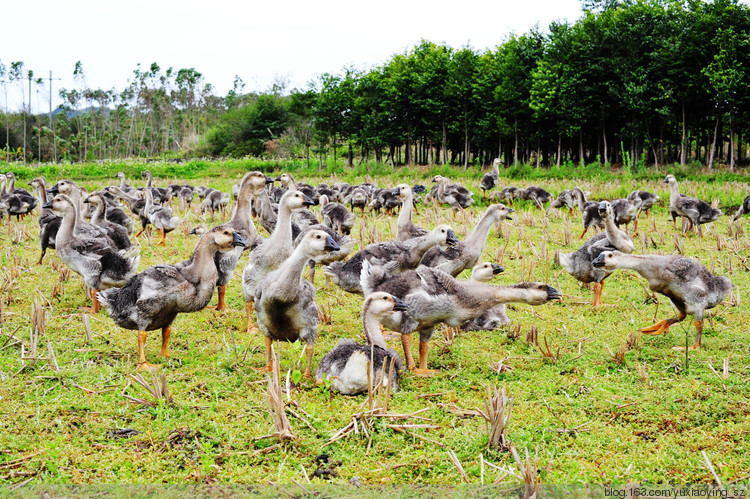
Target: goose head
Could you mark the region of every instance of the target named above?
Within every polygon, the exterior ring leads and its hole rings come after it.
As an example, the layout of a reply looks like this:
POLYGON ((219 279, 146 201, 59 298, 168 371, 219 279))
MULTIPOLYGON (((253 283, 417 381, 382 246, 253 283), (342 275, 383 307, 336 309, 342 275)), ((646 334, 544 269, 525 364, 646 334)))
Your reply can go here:
POLYGON ((141 173, 141 178, 150 178, 152 175, 150 171, 148 170, 146 170, 141 173))
POLYGON ((53 198, 43 205, 43 208, 49 208, 54 212, 63 215, 70 212, 75 212, 75 206, 73 200, 65 194, 61 194, 57 193, 53 198))
POLYGON ((207 231, 206 227, 202 225, 201 225, 194 227, 190 232, 191 235, 196 235, 200 237, 204 235, 207 231))
POLYGON ((231 250, 235 247, 247 247, 247 242, 243 237, 228 226, 220 225, 205 233, 201 240, 205 238, 209 247, 215 251, 226 252, 231 250))
POLYGON ((75 183, 66 179, 64 179, 59 181, 49 189, 49 192, 54 195, 61 194, 68 194, 76 187, 77 187, 75 183))
POLYGON ((42 189, 45 185, 46 182, 44 176, 40 176, 28 182, 28 185, 34 188, 38 189, 42 189))
POLYGON ((320 230, 311 230, 303 237, 299 244, 299 245, 304 247, 307 252, 312 256, 319 256, 334 251, 338 251, 341 249, 334 239, 324 231, 320 230))
POLYGON ((291 189, 285 192, 280 201, 280 205, 283 205, 287 207, 292 210, 298 210, 304 207, 312 206, 314 204, 313 200, 300 191, 291 189))
POLYGON ((609 271, 614 270, 618 268, 619 261, 619 257, 623 254, 618 251, 604 251, 598 255, 596 259, 592 263, 592 265, 597 268, 602 268, 609 271))
POLYGON ((671 173, 664 178, 663 183, 666 183, 670 185, 676 184, 677 182, 676 178, 671 173))
POLYGON ((363 306, 363 316, 372 316, 379 320, 379 321, 387 317, 394 312, 399 312, 408 310, 408 305, 401 300, 385 292, 374 292, 367 296, 363 306))
POLYGON ((288 186, 291 184, 295 184, 295 182, 292 176, 288 173, 283 173, 278 177, 273 180, 281 182, 284 186, 288 186))
POLYGON ((613 209, 611 203, 607 201, 603 201, 598 205, 598 210, 600 217, 604 220, 610 218, 612 218, 613 214, 613 209))
POLYGON ((402 184, 397 184, 397 186, 390 190, 390 193, 395 196, 400 200, 404 199, 411 195, 412 191, 411 187, 407 184, 402 184))
POLYGON ((124 180, 125 176, 123 172, 119 172, 114 176, 117 178, 121 180, 124 180))
POLYGON ((245 174, 245 175, 240 183, 240 189, 247 184, 251 185, 251 190, 255 193, 257 193, 264 188, 267 183, 268 178, 262 172, 258 171, 252 171, 245 174))
POLYGON ((509 213, 514 213, 515 210, 506 206, 502 204, 494 204, 487 208, 488 212, 492 213, 496 221, 506 220, 504 219, 513 220, 509 213))
MULTIPOLYGON (((525 283, 520 283, 510 287, 512 288, 525 290, 526 294, 524 302, 531 305, 540 305, 553 300, 559 300, 562 298, 562 294, 554 288, 544 283, 536 282, 529 282, 525 283)), ((498 297, 502 297, 506 292, 506 288, 497 288, 498 297)))
POLYGON ((485 262, 477 264, 473 267, 471 275, 471 279, 481 282, 486 282, 491 280, 494 276, 504 272, 504 268, 497 264, 489 262, 485 262))
POLYGON ((450 226, 443 224, 434 228, 431 232, 432 239, 438 244, 442 246, 453 246, 459 242, 459 241, 455 234, 450 226))
POLYGON ((97 206, 103 203, 103 199, 101 197, 99 193, 95 192, 85 198, 83 202, 86 203, 92 204, 96 206, 97 206))

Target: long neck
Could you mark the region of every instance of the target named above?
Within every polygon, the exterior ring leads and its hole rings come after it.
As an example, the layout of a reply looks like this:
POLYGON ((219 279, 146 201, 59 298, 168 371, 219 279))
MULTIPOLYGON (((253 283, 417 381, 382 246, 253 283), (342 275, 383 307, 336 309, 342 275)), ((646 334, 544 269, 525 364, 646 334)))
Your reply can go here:
POLYGON ((3 174, 1 177, 0 175, 0 196, 4 196, 6 193, 6 184, 7 180, 3 174))
POLYGON ((208 236, 204 235, 197 245, 189 262, 185 267, 187 272, 199 275, 202 282, 209 282, 216 279, 218 275, 217 269, 213 257, 216 250, 215 246, 209 243, 208 236))
POLYGON ((579 209, 582 213, 584 209, 584 204, 586 200, 585 196, 580 188, 575 188, 574 191, 578 204, 579 209))
POLYGON ((673 204, 680 196, 679 186, 678 186, 677 182, 671 182, 670 185, 670 204, 673 204))
POLYGON ((406 227, 412 224, 413 207, 412 194, 409 190, 407 196, 406 194, 402 200, 402 204, 401 211, 398 218, 397 223, 397 227, 400 228, 406 227))
POLYGON ((647 280, 650 281, 667 265, 666 257, 658 255, 647 255, 649 256, 626 254, 622 254, 617 256, 617 268, 622 269, 633 270, 637 272, 647 280))
POLYGON ((150 211, 153 206, 153 200, 152 195, 149 189, 147 188, 143 190, 144 194, 145 203, 144 212, 147 213, 150 211))
POLYGON ((281 301, 286 301, 286 298, 290 298, 297 295, 301 287, 302 274, 306 265, 311 258, 309 251, 307 251, 303 244, 300 244, 277 270, 278 273, 275 282, 286 283, 284 286, 288 291, 289 297, 285 297, 283 292, 279 297, 281 301))
POLYGON ((280 203, 276 225, 273 233, 268 240, 275 242, 276 241, 281 241, 287 247, 291 248, 292 244, 291 210, 284 202, 280 203))
POLYGON ((15 188, 15 177, 13 176, 7 177, 8 179, 8 192, 12 194, 15 188))
POLYGON ((231 220, 235 225, 240 226, 245 229, 252 238, 257 239, 258 233, 252 220, 252 205, 251 201, 252 189, 252 185, 248 182, 246 182, 241 185, 235 209, 231 220))
POLYGON ((106 208, 105 203, 102 201, 94 204, 95 209, 93 214, 91 218, 91 223, 95 225, 99 224, 99 222, 104 220, 106 208))
MULTIPOLYGON (((112 188, 111 190, 113 194, 117 196, 126 201, 128 204, 132 206, 132 204, 138 201, 138 198, 137 198, 126 193, 121 189, 117 188, 112 188)), ((123 182, 124 184, 124 180, 123 178, 123 182)))
POLYGON ((124 174, 121 178, 120 189, 124 190, 126 186, 126 180, 124 174))
POLYGON ((465 243, 470 246, 479 245, 479 244, 484 245, 495 219, 494 212, 486 212, 470 235, 465 239, 465 243))
MULTIPOLYGON (((47 192, 45 183, 43 181, 39 181, 38 186, 39 194, 41 202, 42 205, 46 204, 48 200, 47 196, 47 192)), ((46 211, 47 213, 50 209, 44 209, 41 211, 46 211)))
POLYGON ((628 235, 617 227, 614 222, 613 217, 605 216, 603 219, 605 226, 605 230, 607 238, 612 245, 619 250, 626 253, 631 253, 634 248, 632 241, 628 235))
POLYGON ((372 313, 368 313, 367 308, 363 312, 363 325, 365 338, 368 344, 373 344, 384 349, 387 348, 383 335, 380 329, 380 321, 372 313))
POLYGON ((80 195, 80 191, 76 187, 72 187, 66 195, 73 201, 75 212, 76 223, 81 223, 80 202, 81 202, 80 195))
POLYGON ((152 186, 152 175, 149 171, 147 174, 147 185, 146 183, 147 188, 151 188, 152 186))
MULTIPOLYGON (((75 206, 70 206, 63 214, 62 220, 56 236, 56 246, 58 240, 61 242, 69 240, 74 234, 77 222, 78 211, 75 206)), ((59 244, 58 248, 64 246, 64 244, 59 244)))
POLYGON ((499 164, 498 162, 494 162, 493 165, 493 171, 492 169, 493 176, 498 177, 499 177, 499 164))

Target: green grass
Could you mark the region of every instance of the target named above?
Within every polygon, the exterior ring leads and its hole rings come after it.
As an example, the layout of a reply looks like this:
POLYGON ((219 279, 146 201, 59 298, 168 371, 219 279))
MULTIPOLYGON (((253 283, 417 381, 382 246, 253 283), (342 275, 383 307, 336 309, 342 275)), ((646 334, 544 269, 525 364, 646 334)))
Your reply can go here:
MULTIPOLYGON (((266 405, 266 378, 252 369, 264 365, 263 338, 247 336, 239 275, 248 258, 244 256, 227 292, 229 310, 223 315, 210 310, 178 316, 172 331, 172 362, 157 357, 160 334, 152 332, 146 345, 147 358, 165 372, 175 403, 145 409, 127 401, 121 393, 148 399, 147 392, 130 380, 137 364, 136 333, 116 327, 104 312, 91 318, 92 340, 87 342, 79 306, 88 305, 80 280, 74 273, 60 287, 60 264, 52 249, 40 267, 36 219, 0 223, 0 294, 2 298, 2 334, 0 338, 0 480, 6 483, 96 484, 213 482, 246 483, 306 483, 303 466, 315 484, 315 457, 323 452, 340 461, 330 482, 346 484, 353 475, 370 485, 460 484, 461 478, 446 452, 455 451, 472 483, 479 483, 481 457, 497 466, 514 466, 510 453, 487 450, 488 432, 482 418, 458 416, 452 409, 484 408, 487 387, 504 386, 514 402, 508 434, 516 448, 538 449, 544 483, 708 483, 714 480, 700 453, 705 450, 724 483, 744 477, 750 467, 750 403, 746 397, 750 367, 747 305, 716 307, 705 323, 702 351, 685 355, 670 348, 694 337, 691 318, 659 337, 640 336, 635 331, 673 313, 667 298, 646 292, 643 280, 634 273, 618 272, 606 280, 601 310, 591 310, 592 294, 552 262, 555 250, 570 252, 579 246, 580 217, 556 212, 547 219, 529 203, 515 205, 515 220, 504 223, 501 238, 491 231, 484 259, 498 261, 507 269, 495 282, 508 285, 528 278, 548 283, 564 292, 564 301, 538 307, 516 306, 508 313, 523 335, 511 341, 505 331, 462 333, 451 343, 439 328, 431 341, 429 365, 440 373, 429 379, 406 374, 390 405, 393 412, 418 414, 439 428, 415 432, 444 446, 396 433, 379 423, 373 428, 371 449, 361 432, 323 448, 328 439, 352 419, 365 397, 331 396, 308 380, 290 394, 310 426, 289 415, 296 439, 282 449, 254 454, 276 443, 274 439, 256 440, 275 431, 266 405), (46 330, 39 340, 38 361, 22 370, 20 345, 8 335, 30 342, 31 306, 35 300, 46 307, 46 330), (538 347, 526 344, 525 334, 533 325, 561 356, 556 361, 545 358, 538 347), (632 332, 638 339, 619 364, 607 351, 616 352, 632 332), (120 427, 141 432, 129 439, 107 435, 120 427), (711 371, 709 363, 721 374, 722 361, 729 358, 730 374, 725 381, 711 371), (54 349, 60 371, 55 371, 46 360, 48 344, 54 349), (500 360, 511 369, 498 374, 491 366, 500 360), (16 466, 5 469, 2 464, 29 456, 16 466), (564 230, 574 235, 569 245, 564 245, 564 230)), ((733 280, 743 300, 748 286, 748 237, 724 218, 704 228, 703 240, 692 234, 683 238, 685 253, 733 280)), ((674 253, 676 233, 665 211, 667 192, 660 180, 611 179, 584 182, 547 178, 533 181, 555 193, 579 184, 598 198, 620 197, 636 187, 660 193, 664 201, 640 224, 649 252, 674 253)), ((317 273, 317 304, 331 310, 332 323, 320 325, 313 367, 342 337, 361 338, 361 297, 343 293, 317 273)), ((156 235, 141 238, 141 269, 158 262, 172 263, 186 259, 197 241, 186 233, 201 217, 190 212, 185 228, 169 234, 167 248, 155 247, 156 235)), ((453 222, 448 209, 419 208, 415 222, 428 227, 447 220, 461 239, 470 233, 485 207, 480 203, 453 222)), ((745 183, 681 182, 682 191, 736 206, 748 192, 745 183)), ((386 238, 395 231, 395 217, 360 215, 352 236, 361 244, 367 243, 374 223, 386 238)), ((211 170, 188 180, 228 191, 249 163, 224 164, 224 179, 211 170)), ((91 190, 108 183, 118 169, 143 170, 154 165, 113 163, 82 184, 91 190)), ((431 171, 401 170, 397 178, 377 177, 377 184, 393 185, 403 178, 423 182, 431 171)), ((285 369, 301 363, 298 347, 279 346, 285 369)), ((58 174, 80 178, 81 168, 55 165, 58 174)), ((297 176, 301 180, 333 182, 335 178, 297 176)), ((485 480, 492 482, 497 472, 487 467, 485 480)), ((164 175, 156 185, 168 184, 174 176, 164 175)), ((477 179, 464 182, 478 192, 477 179)), ((515 185, 528 186, 532 180, 515 180, 515 185)), ((645 251, 639 238, 636 253, 645 251)), ((503 483, 519 483, 508 476, 503 483)))

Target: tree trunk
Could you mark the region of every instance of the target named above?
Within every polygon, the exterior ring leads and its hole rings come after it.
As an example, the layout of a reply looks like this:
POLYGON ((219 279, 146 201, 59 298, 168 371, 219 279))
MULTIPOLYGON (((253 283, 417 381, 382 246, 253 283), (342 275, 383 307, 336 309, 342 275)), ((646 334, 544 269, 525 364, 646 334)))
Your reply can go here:
POLYGON ((468 169, 470 150, 470 139, 468 129, 468 120, 465 120, 464 125, 465 144, 464 145, 464 170, 468 169))
POLYGON ((682 136, 681 143, 680 162, 681 166, 684 166, 686 162, 687 150, 686 118, 685 105, 682 101, 682 136))
POLYGON ((557 167, 561 167, 562 149, 562 143, 561 134, 558 134, 557 149, 557 167))
POLYGON ((515 138, 514 149, 514 166, 517 166, 518 162, 518 121, 517 116, 514 123, 514 134, 515 138))
POLYGON ((609 163, 608 159, 608 147, 606 131, 606 125, 604 121, 602 123, 602 137, 603 143, 604 159, 604 163, 607 164, 609 163))
POLYGON ((585 157, 584 148, 583 144, 582 131, 579 131, 579 161, 581 166, 584 166, 585 162, 585 157))
POLYGON ((347 166, 350 167, 350 168, 354 166, 353 161, 353 150, 352 145, 350 139, 348 142, 348 147, 347 166))
POLYGON ((713 163, 717 138, 718 134, 719 124, 719 117, 717 114, 713 140, 713 141, 710 147, 708 165, 707 165, 709 169, 713 169, 713 163))
POLYGON ((441 158, 441 164, 444 166, 447 162, 447 130, 445 121, 443 118, 442 125, 442 136, 441 153, 442 151, 441 158))

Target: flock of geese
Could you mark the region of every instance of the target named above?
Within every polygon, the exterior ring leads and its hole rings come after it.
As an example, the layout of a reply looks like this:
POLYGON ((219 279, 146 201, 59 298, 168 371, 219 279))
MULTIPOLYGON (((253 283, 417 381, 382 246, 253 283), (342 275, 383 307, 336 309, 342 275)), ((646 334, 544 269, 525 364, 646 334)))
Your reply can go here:
MULTIPOLYGON (((580 210, 583 224, 582 239, 590 227, 603 228, 572 253, 556 255, 559 264, 581 283, 594 283, 593 307, 601 305, 604 280, 617 269, 632 269, 646 279, 651 290, 667 296, 679 314, 640 330, 645 334, 661 334, 690 314, 695 318, 696 338, 690 349, 700 349, 704 312, 718 305, 733 287, 728 278, 714 275, 696 260, 680 256, 633 255, 634 242, 620 226, 635 222, 659 200, 656 194, 636 190, 625 199, 598 202, 587 200, 588 193, 577 187, 554 195, 539 187, 496 189, 499 174, 497 161, 478 186, 491 202, 469 236, 460 242, 448 224, 426 229, 413 224, 414 207, 424 192, 424 202, 450 206, 456 213, 474 202, 471 190, 442 176, 434 176, 432 189, 404 184, 384 189, 368 183, 311 186, 286 173, 274 179, 259 171, 248 172, 231 191, 236 201, 230 220, 208 229, 202 226, 192 229, 200 238, 189 260, 172 264, 157 264, 138 272, 140 252, 130 241, 137 227, 125 208, 141 222, 136 238, 151 224, 159 233, 158 245, 167 245, 167 235, 182 224, 170 205, 176 203, 186 210, 197 195, 202 213, 225 212, 231 195, 211 188, 177 184, 157 188, 149 171, 142 173, 147 185, 138 189, 128 184, 124 174, 118 173, 119 183, 90 194, 67 178, 48 188, 42 176, 28 182, 38 197, 16 187, 14 173, 0 174, 0 215, 8 218, 29 215, 39 204, 40 265, 48 248, 54 248, 59 259, 82 277, 90 293, 95 313, 103 306, 117 326, 138 332, 138 369, 155 367, 146 358, 145 347, 148 331, 162 330, 161 356, 169 357, 170 327, 178 314, 204 310, 218 289, 217 311, 226 309, 225 291, 244 253, 250 253, 241 276, 249 335, 260 331, 265 340, 266 364, 257 370, 271 371, 273 341, 299 341, 305 344, 305 377, 310 377, 318 324, 318 308, 315 301, 314 270, 320 264, 326 277, 346 292, 363 295, 362 320, 365 345, 345 338, 319 362, 315 381, 331 380, 333 388, 347 395, 366 391, 368 363, 380 376, 382 366, 393 362, 423 376, 436 372, 428 369, 429 342, 438 323, 465 330, 491 330, 509 323, 505 305, 509 303, 540 305, 562 298, 560 293, 549 285, 536 282, 497 287, 487 283, 504 269, 497 264, 480 261, 491 229, 514 215, 510 204, 517 200, 531 200, 538 208, 580 210), (393 212, 400 206, 394 240, 369 244, 352 255, 356 242, 351 236, 357 209, 393 212), (400 333, 404 359, 386 345, 382 328, 400 333), (419 359, 416 363, 411 352, 412 333, 419 333, 419 359), (467 268, 472 271, 470 280, 456 278, 467 268), (319 204, 322 221, 308 208, 319 204), (262 236, 255 225, 259 223, 270 236, 262 236), (310 281, 304 279, 304 267, 310 267, 310 281)), ((675 176, 669 175, 663 180, 670 188, 669 211, 674 220, 683 219, 683 233, 695 227, 702 238, 701 225, 716 220, 722 213, 704 201, 681 194, 675 176)), ((750 212, 750 195, 734 217, 750 212)), ((398 373, 390 380, 397 389, 398 373)))

